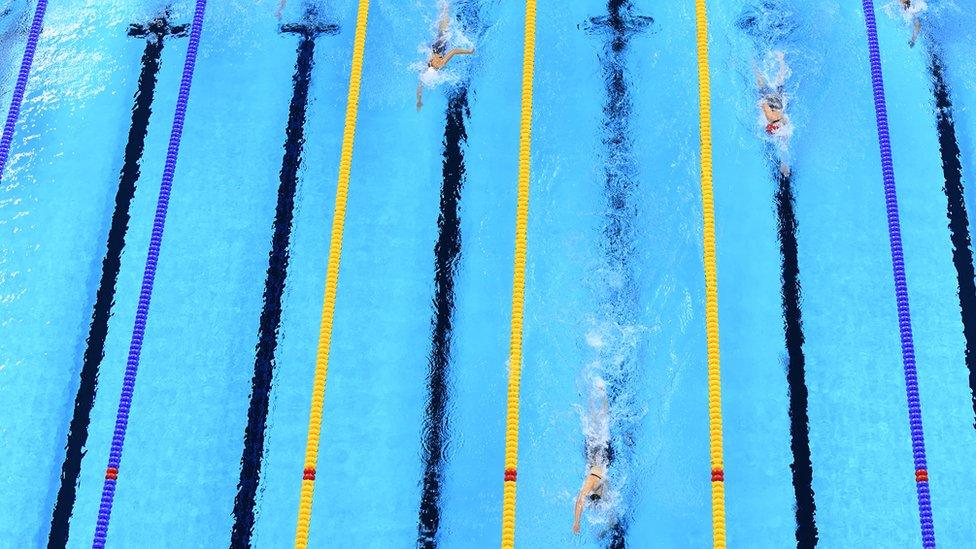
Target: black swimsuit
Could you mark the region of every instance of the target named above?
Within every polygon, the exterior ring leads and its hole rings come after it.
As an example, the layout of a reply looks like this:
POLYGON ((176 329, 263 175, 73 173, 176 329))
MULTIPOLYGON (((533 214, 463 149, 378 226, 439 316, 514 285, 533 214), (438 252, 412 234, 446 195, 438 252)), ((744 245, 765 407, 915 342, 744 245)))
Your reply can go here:
POLYGON ((446 54, 447 48, 447 41, 445 36, 440 35, 431 46, 432 51, 436 54, 442 56, 446 54))

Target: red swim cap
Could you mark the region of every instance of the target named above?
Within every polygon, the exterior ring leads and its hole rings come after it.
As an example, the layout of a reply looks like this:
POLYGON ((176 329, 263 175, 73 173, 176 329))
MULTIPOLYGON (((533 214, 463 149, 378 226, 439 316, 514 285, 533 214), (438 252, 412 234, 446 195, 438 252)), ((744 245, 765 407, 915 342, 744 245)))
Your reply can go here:
POLYGON ((780 128, 775 125, 775 124, 771 123, 766 125, 765 129, 768 134, 772 135, 780 128))

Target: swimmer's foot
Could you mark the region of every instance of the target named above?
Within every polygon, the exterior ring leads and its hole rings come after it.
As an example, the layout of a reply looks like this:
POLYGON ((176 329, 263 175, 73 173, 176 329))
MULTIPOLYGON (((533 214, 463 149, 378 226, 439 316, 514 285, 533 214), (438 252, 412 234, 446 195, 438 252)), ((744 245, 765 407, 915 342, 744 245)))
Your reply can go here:
POLYGON ((791 171, 789 165, 784 162, 781 162, 780 166, 780 170, 781 174, 785 177, 790 177, 791 171))

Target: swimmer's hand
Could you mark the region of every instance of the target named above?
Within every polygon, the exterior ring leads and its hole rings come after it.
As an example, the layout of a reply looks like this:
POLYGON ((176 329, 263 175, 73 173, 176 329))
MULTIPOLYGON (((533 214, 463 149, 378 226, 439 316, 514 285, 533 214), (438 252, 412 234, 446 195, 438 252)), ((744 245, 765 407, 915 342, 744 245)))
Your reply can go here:
POLYGON ((418 98, 416 105, 416 108, 419 113, 422 109, 423 105, 422 100, 418 98))
POLYGON ((578 520, 574 522, 573 527, 573 533, 577 535, 580 533, 580 523, 578 520))

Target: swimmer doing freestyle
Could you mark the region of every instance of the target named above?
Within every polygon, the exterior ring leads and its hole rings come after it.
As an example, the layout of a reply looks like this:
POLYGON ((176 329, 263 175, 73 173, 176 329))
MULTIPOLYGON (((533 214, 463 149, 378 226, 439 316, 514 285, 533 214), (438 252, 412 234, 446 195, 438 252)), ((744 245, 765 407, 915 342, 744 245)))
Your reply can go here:
POLYGON ((778 140, 777 145, 780 155, 780 172, 785 176, 790 176, 790 168, 787 159, 787 143, 792 130, 789 117, 785 113, 786 101, 784 85, 790 71, 785 62, 785 53, 781 51, 775 51, 771 53, 778 63, 778 69, 776 77, 773 83, 768 82, 758 66, 754 66, 756 81, 760 94, 758 105, 764 116, 766 124, 764 128, 766 134, 770 137, 778 140))
POLYGON ((438 26, 438 36, 431 46, 431 51, 427 61, 427 65, 416 90, 417 101, 416 106, 419 112, 422 108, 423 104, 422 99, 424 85, 424 76, 430 77, 436 74, 437 71, 441 69, 456 55, 469 55, 474 53, 474 49, 455 48, 447 51, 448 31, 451 22, 448 13, 448 6, 445 4, 442 10, 438 26))
POLYGON ((605 382, 597 377, 594 384, 594 391, 591 395, 589 415, 587 423, 588 429, 595 432, 587 433, 586 440, 587 473, 576 499, 574 515, 573 532, 579 535, 581 517, 587 503, 595 505, 604 497, 607 485, 607 468, 612 458, 612 450, 609 444, 609 413, 605 382))
POLYGON ((921 23, 920 14, 926 10, 927 6, 924 0, 899 0, 902 8, 904 16, 912 26, 912 35, 908 45, 913 48, 921 31, 921 23))

